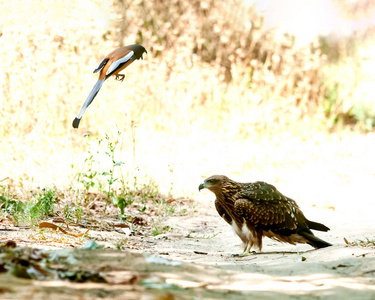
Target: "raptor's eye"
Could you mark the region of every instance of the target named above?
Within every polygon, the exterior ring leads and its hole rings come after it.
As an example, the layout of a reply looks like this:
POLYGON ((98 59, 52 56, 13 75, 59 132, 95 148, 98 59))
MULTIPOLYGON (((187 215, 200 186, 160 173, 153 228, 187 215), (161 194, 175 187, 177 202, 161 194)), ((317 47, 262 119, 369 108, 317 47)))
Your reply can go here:
POLYGON ((218 180, 216 179, 210 179, 205 182, 211 185, 217 184, 218 182, 218 180))

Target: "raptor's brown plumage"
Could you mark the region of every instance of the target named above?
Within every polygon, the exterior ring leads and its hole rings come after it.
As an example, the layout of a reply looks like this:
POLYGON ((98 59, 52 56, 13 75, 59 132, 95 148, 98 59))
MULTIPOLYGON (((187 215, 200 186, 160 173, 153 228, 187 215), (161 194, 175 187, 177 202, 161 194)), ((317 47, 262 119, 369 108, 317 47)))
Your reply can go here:
POLYGON ((292 244, 301 243, 306 243, 316 248, 321 248, 330 246, 332 245, 320 239, 313 234, 310 229, 328 232, 329 228, 322 224, 310 221, 305 217, 295 201, 283 195, 272 185, 260 181, 252 183, 242 183, 236 182, 223 175, 215 175, 208 178, 199 186, 199 190, 206 188, 213 192, 216 196, 215 206, 219 214, 228 224, 232 225, 236 232, 243 242, 245 247, 243 255, 248 254, 253 246, 257 247, 261 252, 262 246, 262 238, 265 236, 278 241, 292 244))

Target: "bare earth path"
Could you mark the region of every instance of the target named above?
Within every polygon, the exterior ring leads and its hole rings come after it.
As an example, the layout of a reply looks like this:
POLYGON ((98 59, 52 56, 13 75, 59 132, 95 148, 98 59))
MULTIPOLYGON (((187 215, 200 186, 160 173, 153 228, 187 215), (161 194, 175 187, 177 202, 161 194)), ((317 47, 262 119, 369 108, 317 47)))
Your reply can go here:
MULTIPOLYGON (((0 299, 26 299, 31 290, 38 300, 51 293, 58 299, 90 299, 100 298, 122 299, 125 293, 129 299, 193 299, 242 299, 246 299, 250 294, 258 299, 375 299, 375 248, 345 245, 344 238, 350 241, 374 236, 375 225, 369 213, 351 211, 341 212, 324 209, 312 208, 307 215, 310 219, 322 222, 331 227, 331 231, 327 233, 317 233, 318 236, 332 243, 333 247, 315 250, 305 245, 293 246, 279 243, 266 239, 262 253, 242 258, 234 256, 242 251, 242 245, 231 229, 217 214, 210 203, 200 203, 199 215, 171 217, 165 221, 174 231, 153 237, 137 236, 127 236, 126 248, 122 251, 110 252, 117 262, 110 261, 105 254, 99 256, 100 251, 83 252, 71 250, 73 254, 62 255, 73 255, 83 269, 99 270, 106 276, 107 283, 70 283, 66 281, 40 281, 20 279, 1 274, 0 289, 0 299), (64 286, 69 293, 58 292, 64 286), (89 255, 87 260, 78 257, 89 255), (133 279, 128 281, 130 273, 133 279)), ((59 248, 58 244, 49 242, 54 234, 45 237, 45 243, 36 243, 29 238, 37 234, 34 229, 0 231, 0 239, 15 240, 18 245, 40 248, 59 248)), ((91 229, 89 236, 108 248, 116 249, 116 245, 127 235, 117 232, 97 232, 91 229)), ((77 247, 88 240, 72 245, 77 247)), ((66 261, 58 263, 65 265, 66 261)))

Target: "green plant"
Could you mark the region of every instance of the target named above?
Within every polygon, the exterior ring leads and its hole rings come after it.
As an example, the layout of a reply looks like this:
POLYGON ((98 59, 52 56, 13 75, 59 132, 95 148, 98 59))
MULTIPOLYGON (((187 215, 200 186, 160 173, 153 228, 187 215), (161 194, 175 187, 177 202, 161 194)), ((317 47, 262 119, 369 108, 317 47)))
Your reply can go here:
POLYGON ((43 189, 39 194, 37 199, 36 202, 30 202, 26 211, 28 212, 28 216, 32 223, 35 220, 41 219, 46 217, 50 217, 54 215, 54 206, 56 197, 55 194, 55 190, 49 189, 47 190, 43 189))
POLYGON ((18 201, 13 199, 11 199, 2 195, 0 195, 0 211, 6 214, 8 214, 12 216, 15 222, 15 225, 18 226, 20 218, 24 211, 25 205, 22 201, 18 201))
POLYGON ((174 228, 172 228, 168 225, 162 224, 165 222, 162 222, 162 216, 159 215, 158 218, 153 219, 150 224, 151 228, 151 232, 152 236, 156 236, 170 231, 174 228))
POLYGON ((333 82, 325 81, 325 101, 322 101, 322 106, 326 117, 330 117, 337 102, 339 97, 339 86, 338 82, 333 82))
POLYGON ((67 222, 73 219, 73 213, 77 223, 78 222, 81 221, 82 217, 83 209, 84 208, 75 206, 71 207, 70 205, 66 204, 66 205, 64 208, 64 215, 67 222))
POLYGON ((23 202, 12 199, 10 199, 2 195, 0 197, 0 208, 1 210, 11 214, 15 214, 14 213, 23 211, 24 204, 23 203, 23 202))
POLYGON ((158 186, 153 181, 149 181, 151 182, 145 183, 140 187, 139 188, 137 184, 134 188, 135 189, 134 193, 138 196, 141 203, 146 203, 150 200, 152 200, 153 204, 157 204, 160 200, 160 197, 158 197, 159 192, 158 191, 158 186))
MULTIPOLYGON (((157 185, 152 181, 138 186, 137 175, 134 175, 133 190, 129 190, 129 181, 125 180, 122 174, 119 176, 117 170, 121 171, 121 167, 125 162, 117 160, 117 150, 121 140, 122 131, 117 130, 114 140, 106 133, 104 139, 97 139, 98 146, 102 146, 100 150, 93 151, 91 146, 87 149, 88 155, 84 162, 82 171, 78 175, 78 182, 84 185, 86 192, 97 185, 106 195, 106 202, 104 212, 106 212, 110 200, 120 210, 119 217, 125 218, 125 211, 126 207, 133 204, 136 198, 142 205, 139 209, 143 213, 147 208, 146 204, 151 200, 154 206, 157 206, 157 209, 164 212, 169 215, 174 213, 175 208, 169 205, 159 194, 157 185), (117 180, 122 186, 117 190, 113 189, 117 180), (102 171, 98 171, 99 167, 108 166, 102 171)), ((133 147, 133 154, 135 157, 135 150, 134 146, 135 140, 135 126, 133 122, 131 124, 133 147)), ((72 218, 71 211, 67 208, 65 211, 66 217, 72 218)))
POLYGON ((76 222, 77 222, 81 221, 82 217, 83 209, 82 207, 75 207, 74 212, 76 220, 76 222))
POLYGON ((126 245, 128 241, 128 239, 124 239, 120 241, 116 244, 116 248, 119 250, 123 250, 121 249, 126 248, 126 245))
POLYGON ((50 190, 43 190, 43 192, 39 194, 39 198, 37 202, 37 205, 40 205, 42 214, 42 216, 53 216, 54 214, 54 205, 56 197, 55 196, 55 190, 48 189, 50 190))
POLYGON ((124 211, 127 206, 132 204, 134 202, 134 198, 131 197, 131 195, 127 194, 123 197, 117 197, 116 195, 112 195, 113 204, 119 208, 120 210, 120 214, 123 215, 124 215, 124 211))
POLYGON ((349 244, 354 246, 369 247, 375 247, 375 239, 374 237, 372 238, 365 237, 363 240, 359 239, 352 242, 346 242, 349 244))
POLYGON ((183 207, 181 202, 178 201, 177 204, 179 213, 181 214, 179 215, 183 215, 187 214, 187 208, 183 207))
MULTIPOLYGON (((107 179, 108 184, 108 188, 106 192, 107 196, 104 212, 106 211, 108 203, 109 203, 109 199, 114 197, 114 194, 112 190, 112 185, 119 179, 115 177, 114 176, 115 168, 120 166, 125 163, 124 162, 115 160, 115 152, 117 145, 118 147, 120 137, 122 133, 122 132, 118 130, 117 133, 117 137, 115 141, 111 141, 111 140, 108 134, 105 134, 105 138, 107 143, 107 149, 110 151, 106 151, 105 154, 110 158, 111 162, 111 167, 108 172, 104 172, 100 175, 106 176, 110 176, 107 179)), ((125 204, 127 203, 124 198, 117 199, 117 197, 115 198, 113 202, 120 206, 119 207, 122 214, 123 214, 123 211, 126 206, 125 204)))
MULTIPOLYGON (((86 192, 87 192, 92 188, 95 186, 95 181, 97 181, 100 190, 102 187, 101 183, 97 178, 97 177, 99 173, 95 169, 95 164, 97 163, 94 157, 94 153, 92 152, 91 148, 88 143, 89 138, 89 134, 84 136, 88 139, 87 140, 88 150, 87 148, 88 157, 85 158, 84 163, 82 169, 84 171, 78 173, 77 181, 82 184, 85 188, 86 192)), ((97 141, 100 145, 101 140, 97 141)), ((99 153, 98 152, 97 150, 95 154, 99 153)))
POLYGON ((24 202, 0 195, 0 211, 4 213, 12 216, 15 221, 15 225, 17 226, 20 220, 27 220, 32 222, 33 224, 35 220, 37 220, 54 215, 54 206, 56 197, 55 194, 55 190, 50 189, 46 190, 42 190, 38 195, 36 200, 31 200, 27 202, 24 202))
MULTIPOLYGON (((119 178, 114 176, 116 168, 120 167, 124 162, 115 160, 116 149, 119 144, 122 132, 118 129, 116 140, 112 140, 108 134, 105 134, 105 140, 104 151, 102 147, 97 150, 93 150, 93 146, 88 144, 88 149, 87 151, 88 155, 85 159, 83 164, 82 171, 78 173, 77 181, 82 184, 85 188, 86 193, 97 185, 99 192, 103 191, 104 183, 102 182, 107 182, 107 187, 105 191, 106 197, 106 204, 104 210, 105 213, 110 200, 112 198, 114 205, 118 206, 123 215, 124 209, 130 202, 125 197, 121 196, 117 197, 113 191, 113 186, 115 182, 119 180, 119 178), (103 171, 99 171, 100 167, 106 164, 101 155, 102 154, 110 160, 110 166, 108 170, 103 171)), ((97 145, 102 146, 103 139, 97 139, 97 145)))
POLYGON ((164 226, 159 224, 161 223, 157 224, 159 225, 155 224, 154 225, 151 232, 153 236, 158 236, 156 235, 165 234, 163 233, 168 232, 172 230, 173 229, 169 226, 168 225, 164 226))
POLYGON ((147 206, 145 205, 141 206, 143 207, 139 206, 138 210, 140 211, 138 212, 144 212, 147 208, 147 206))
POLYGON ((67 222, 68 222, 72 219, 71 208, 69 204, 66 204, 64 208, 64 215, 67 222))

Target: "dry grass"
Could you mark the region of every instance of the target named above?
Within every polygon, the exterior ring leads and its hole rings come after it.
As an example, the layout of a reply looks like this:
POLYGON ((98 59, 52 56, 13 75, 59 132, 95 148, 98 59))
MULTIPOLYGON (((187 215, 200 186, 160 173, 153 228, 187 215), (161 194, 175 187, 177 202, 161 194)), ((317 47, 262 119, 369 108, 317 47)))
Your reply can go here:
MULTIPOLYGON (((361 78, 375 59, 368 53, 365 64, 357 57, 354 66, 348 57, 329 69, 324 68, 326 60, 316 41, 305 49, 295 49, 292 38, 261 30, 261 19, 250 9, 241 9, 238 1, 193 1, 186 3, 178 1, 116 2, 108 6, 99 1, 10 1, 1 3, 0 38, 0 58, 2 69, 0 76, 0 131, 1 143, 0 180, 5 189, 10 186, 18 187, 20 196, 36 186, 52 186, 80 188, 76 180, 88 148, 83 133, 90 132, 92 145, 107 132, 113 138, 119 128, 124 134, 116 156, 127 164, 122 167, 123 177, 132 185, 135 177, 139 182, 157 181, 161 192, 205 198, 196 194, 202 176, 222 172, 240 180, 267 180, 278 185, 283 192, 311 204, 339 206, 359 194, 352 189, 374 182, 373 148, 375 140, 373 135, 360 133, 361 124, 350 128, 339 128, 331 122, 339 115, 346 115, 356 101, 368 91, 361 78), (141 42, 150 51, 144 61, 137 61, 127 71, 124 83, 108 80, 84 116, 79 131, 71 128, 71 122, 97 78, 91 72, 103 56, 119 45, 141 42), (327 94, 336 83, 342 83, 328 114, 326 109, 327 94), (335 77, 326 82, 321 79, 328 74, 344 75, 335 77), (251 23, 242 21, 251 15, 251 23), (171 10, 163 9, 167 3, 171 10)), ((374 114, 366 110, 370 119, 374 114)))

